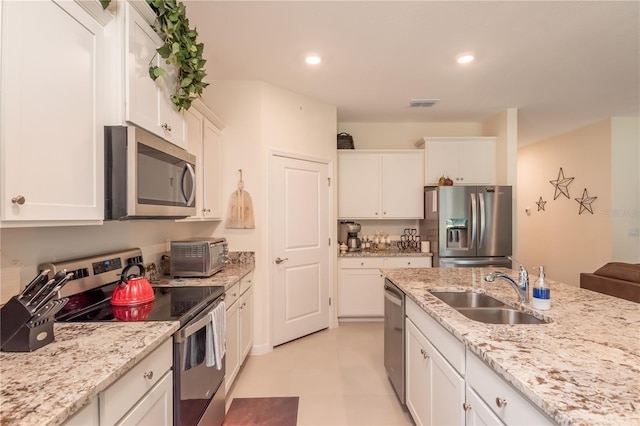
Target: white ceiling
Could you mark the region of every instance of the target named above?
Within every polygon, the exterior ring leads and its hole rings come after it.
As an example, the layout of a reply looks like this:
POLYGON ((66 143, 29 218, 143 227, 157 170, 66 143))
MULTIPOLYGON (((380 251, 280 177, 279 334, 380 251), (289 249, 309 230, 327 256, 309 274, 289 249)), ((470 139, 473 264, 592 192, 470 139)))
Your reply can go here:
POLYGON ((640 115, 640 1, 256 1, 218 1, 186 0, 187 13, 205 45, 208 79, 238 79, 261 80, 317 99, 337 107, 338 122, 475 122, 484 120, 510 107, 518 108, 519 145, 538 141, 607 117, 640 115), (435 98, 441 101, 431 108, 408 108, 409 101, 415 98, 435 98), (456 63, 455 56, 465 51, 475 51, 476 61, 464 67, 456 63), (322 64, 312 67, 304 63, 305 54, 316 52, 324 58, 322 64))

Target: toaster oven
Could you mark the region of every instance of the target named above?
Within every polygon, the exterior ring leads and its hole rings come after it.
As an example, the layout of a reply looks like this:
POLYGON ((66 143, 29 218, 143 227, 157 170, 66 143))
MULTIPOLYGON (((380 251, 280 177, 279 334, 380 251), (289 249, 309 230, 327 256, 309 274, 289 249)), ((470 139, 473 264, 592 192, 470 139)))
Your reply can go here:
POLYGON ((193 239, 177 241, 171 241, 171 256, 170 265, 171 275, 175 277, 209 277, 222 269, 228 262, 228 246, 225 238, 213 238, 211 239, 193 239))

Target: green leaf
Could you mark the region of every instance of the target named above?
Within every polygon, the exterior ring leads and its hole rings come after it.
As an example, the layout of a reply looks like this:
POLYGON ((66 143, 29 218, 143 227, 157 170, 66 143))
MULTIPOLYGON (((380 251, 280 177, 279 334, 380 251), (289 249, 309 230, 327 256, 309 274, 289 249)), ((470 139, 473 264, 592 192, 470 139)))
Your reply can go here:
POLYGON ((192 78, 187 77, 181 80, 180 85, 183 89, 184 88, 188 86, 191 85, 192 81, 193 81, 192 78))
POLYGON ((169 44, 166 43, 156 49, 157 53, 162 57, 160 58, 166 59, 170 56, 171 52, 172 52, 171 47, 169 44))
POLYGON ((104 11, 105 10, 110 6, 111 0, 100 0, 100 3, 104 11))

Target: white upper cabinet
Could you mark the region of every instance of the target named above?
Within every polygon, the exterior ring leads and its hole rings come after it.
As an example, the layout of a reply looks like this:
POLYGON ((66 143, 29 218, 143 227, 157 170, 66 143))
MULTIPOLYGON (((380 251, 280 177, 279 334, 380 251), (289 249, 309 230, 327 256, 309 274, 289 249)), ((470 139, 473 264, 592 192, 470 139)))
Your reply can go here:
POLYGON ((440 176, 447 176, 451 178, 455 185, 490 185, 496 183, 496 137, 443 137, 441 138, 425 138, 425 185, 437 185, 440 176))
POLYGON ((196 186, 197 190, 196 203, 196 215, 184 220, 222 220, 221 177, 222 131, 218 126, 224 127, 218 118, 200 101, 196 99, 190 109, 184 111, 184 115, 187 131, 188 151, 196 156, 196 186))
POLYGON ((0 167, 0 217, 3 226, 45 226, 55 224, 96 224, 103 219, 103 161, 106 56, 104 26, 76 2, 62 1, 5 1, 0 3, 2 20, 1 84, 0 167))
POLYGON ((154 14, 146 4, 136 6, 144 10, 145 5, 148 9, 144 15, 129 3, 124 3, 126 48, 125 53, 125 86, 126 90, 125 101, 125 119, 183 148, 187 148, 185 124, 183 116, 171 102, 170 97, 175 89, 175 83, 177 79, 177 72, 174 66, 166 64, 164 60, 157 54, 156 49, 162 45, 162 41, 151 26, 154 14), (149 69, 151 65, 161 66, 165 70, 165 74, 154 81, 149 77, 149 69))
POLYGON ((338 186, 339 198, 339 219, 412 219, 423 218, 423 157, 422 150, 382 151, 362 151, 339 151, 338 156, 339 182, 338 186))

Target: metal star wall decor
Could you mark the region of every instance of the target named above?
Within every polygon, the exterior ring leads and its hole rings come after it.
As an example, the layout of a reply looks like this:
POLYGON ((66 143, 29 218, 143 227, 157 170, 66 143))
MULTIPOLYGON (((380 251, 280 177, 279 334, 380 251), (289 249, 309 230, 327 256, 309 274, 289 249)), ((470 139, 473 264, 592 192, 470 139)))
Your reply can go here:
POLYGON ((536 202, 537 206, 538 206, 538 210, 536 211, 545 211, 545 205, 547 202, 548 201, 543 201, 542 196, 540 196, 539 201, 536 202))
POLYGON ((554 201, 561 195, 563 195, 570 199, 568 188, 568 186, 572 183, 575 178, 574 177, 568 178, 564 178, 564 172, 561 166, 558 176, 557 180, 548 181, 555 187, 554 201))
POLYGON ((575 198, 575 199, 580 205, 579 214, 581 214, 586 210, 593 214, 592 203, 598 198, 596 197, 589 197, 587 191, 586 187, 583 192, 582 198, 575 198))

